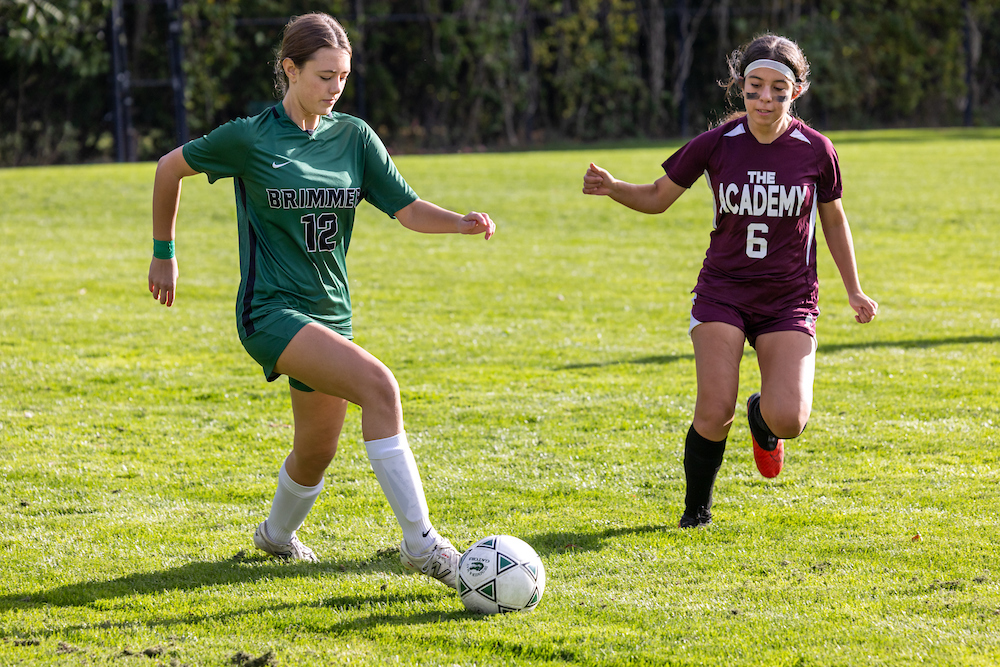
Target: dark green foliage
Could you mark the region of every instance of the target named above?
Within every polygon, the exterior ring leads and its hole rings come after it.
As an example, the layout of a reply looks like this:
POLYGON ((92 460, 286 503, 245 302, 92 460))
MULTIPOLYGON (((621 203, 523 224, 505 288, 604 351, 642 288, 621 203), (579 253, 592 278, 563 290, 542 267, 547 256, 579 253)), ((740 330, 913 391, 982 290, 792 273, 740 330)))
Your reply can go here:
POLYGON ((1 0, 0 5, 0 122, 0 165, 69 162, 86 155, 105 154, 112 148, 109 124, 102 123, 110 100, 106 81, 110 67, 104 32, 106 21, 104 3, 81 0, 1 0))
MULTIPOLYGON (((798 114, 821 129, 915 126, 993 125, 1000 121, 1000 10, 994 0, 777 0, 765 3, 748 0, 335 0, 318 5, 298 0, 187 0, 182 5, 187 121, 191 136, 197 136, 232 118, 251 114, 276 101, 272 78, 273 59, 287 17, 319 9, 334 14, 346 25, 355 48, 354 77, 337 108, 364 117, 396 151, 440 150, 538 146, 555 142, 692 135, 719 119, 728 110, 718 82, 726 77, 725 56, 763 30, 782 33, 800 42, 812 64, 812 88, 799 104, 798 114)), ((111 69, 106 30, 112 0, 5 0, 0 3, 0 86, 0 166, 105 160, 114 158, 111 69)), ((153 81, 168 78, 165 5, 154 0, 135 0, 124 3, 131 79, 153 81)), ((136 87, 130 153, 140 160, 156 159, 176 144, 170 88, 163 86, 136 87)))

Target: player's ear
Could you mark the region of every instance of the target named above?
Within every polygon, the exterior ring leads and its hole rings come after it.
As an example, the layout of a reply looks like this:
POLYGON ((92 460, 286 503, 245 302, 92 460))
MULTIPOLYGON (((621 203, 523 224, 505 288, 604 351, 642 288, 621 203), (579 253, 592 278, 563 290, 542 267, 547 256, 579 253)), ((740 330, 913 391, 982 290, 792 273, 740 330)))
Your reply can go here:
POLYGON ((800 83, 796 82, 793 87, 793 93, 791 99, 794 100, 801 96, 804 91, 804 86, 800 83))
POLYGON ((282 67, 289 82, 289 83, 293 83, 298 74, 298 70, 291 58, 285 57, 282 62, 282 67))

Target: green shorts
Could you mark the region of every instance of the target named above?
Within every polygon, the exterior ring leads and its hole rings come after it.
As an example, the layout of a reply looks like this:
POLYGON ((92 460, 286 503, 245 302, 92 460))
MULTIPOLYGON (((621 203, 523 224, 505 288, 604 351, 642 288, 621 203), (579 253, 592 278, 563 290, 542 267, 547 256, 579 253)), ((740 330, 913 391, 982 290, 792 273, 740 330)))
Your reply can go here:
MULTIPOLYGON (((241 341, 245 349, 255 361, 260 364, 269 383, 277 379, 282 375, 273 371, 277 361, 291 340, 304 327, 313 322, 326 326, 323 322, 292 309, 277 309, 254 321, 254 333, 241 341)), ((301 391, 310 392, 315 390, 298 380, 289 376, 289 385, 301 391)), ((334 328, 327 327, 349 339, 354 337, 334 328)))

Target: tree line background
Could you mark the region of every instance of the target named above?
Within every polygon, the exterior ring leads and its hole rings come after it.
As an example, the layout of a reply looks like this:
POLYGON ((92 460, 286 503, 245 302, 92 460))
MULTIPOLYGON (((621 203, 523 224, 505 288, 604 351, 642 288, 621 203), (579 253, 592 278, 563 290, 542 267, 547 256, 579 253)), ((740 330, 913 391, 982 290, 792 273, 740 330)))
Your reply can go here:
MULTIPOLYGON (((183 102, 189 136, 198 136, 232 118, 255 113, 276 101, 271 67, 287 17, 316 10, 332 13, 345 25, 355 50, 354 74, 336 109, 363 117, 395 151, 527 148, 570 142, 689 136, 708 128, 732 107, 718 83, 727 77, 726 55, 760 32, 773 31, 800 43, 812 65, 811 88, 797 105, 797 114, 819 129, 913 126, 997 125, 1000 116, 1000 0, 327 0, 323 2, 264 0, 182 0, 178 15, 183 62, 183 102)), ((163 0, 0 0, 0 166, 115 160, 114 72, 110 46, 112 5, 120 3, 123 51, 131 83, 126 159, 154 160, 178 143, 166 45, 171 17, 163 0)))

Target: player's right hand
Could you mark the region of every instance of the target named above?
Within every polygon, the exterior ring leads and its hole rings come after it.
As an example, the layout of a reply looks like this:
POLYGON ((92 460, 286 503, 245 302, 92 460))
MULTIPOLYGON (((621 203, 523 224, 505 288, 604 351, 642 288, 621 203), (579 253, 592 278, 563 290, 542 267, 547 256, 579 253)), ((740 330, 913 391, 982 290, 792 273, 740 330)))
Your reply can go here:
POLYGON ((584 176, 583 194, 608 196, 611 193, 616 180, 609 172, 591 162, 590 165, 584 176))
POLYGON ((178 267, 176 258, 166 259, 153 258, 150 265, 148 278, 149 284, 149 290, 154 298, 164 305, 170 307, 174 301, 178 276, 178 267))

